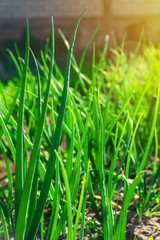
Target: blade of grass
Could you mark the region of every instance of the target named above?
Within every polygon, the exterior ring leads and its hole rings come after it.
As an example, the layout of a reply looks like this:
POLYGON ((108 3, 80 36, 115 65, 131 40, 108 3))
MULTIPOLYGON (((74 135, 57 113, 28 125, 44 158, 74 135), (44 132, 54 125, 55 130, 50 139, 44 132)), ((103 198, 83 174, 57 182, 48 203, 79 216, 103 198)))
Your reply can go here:
MULTIPOLYGON (((46 169, 44 165, 40 159, 39 166, 39 172, 41 180, 44 181, 45 176, 46 172, 46 169)), ((49 197, 52 201, 55 193, 55 190, 53 184, 51 183, 49 191, 49 197)))
POLYGON ((75 221, 75 224, 73 232, 73 239, 76 239, 76 236, 79 222, 80 216, 81 211, 83 202, 84 200, 84 194, 86 182, 86 174, 85 172, 83 179, 82 187, 80 197, 79 203, 78 210, 75 221))
POLYGON ((15 57, 13 53, 8 49, 7 50, 7 51, 10 57, 16 68, 18 75, 21 80, 22 77, 22 72, 18 62, 15 57))
POLYGON ((114 157, 111 162, 111 164, 109 172, 108 183, 107 182, 108 188, 107 186, 108 195, 111 201, 112 197, 112 187, 113 175, 116 162, 120 147, 122 140, 123 137, 125 132, 128 121, 128 116, 124 124, 120 137, 118 144, 115 150, 114 157))
MULTIPOLYGON (((78 106, 77 106, 75 101, 71 93, 71 99, 73 104, 74 114, 79 125, 79 128, 82 133, 84 129, 84 125, 82 119, 82 118, 79 111, 78 106)), ((79 140, 79 137, 78 138, 79 140)))
POLYGON ((17 220, 18 215, 21 197, 22 192, 23 188, 24 181, 23 170, 23 154, 24 156, 23 149, 23 128, 24 110, 25 94, 27 79, 27 71, 29 60, 29 27, 28 18, 27 20, 26 40, 25 63, 23 71, 21 89, 20 96, 19 113, 17 129, 17 133, 16 150, 16 157, 15 176, 15 217, 17 220))
POLYGON ((67 240, 72 240, 73 238, 72 223, 72 214, 71 201, 71 197, 69 184, 67 174, 65 168, 61 159, 59 155, 55 149, 55 151, 56 155, 58 159, 58 160, 60 163, 62 174, 63 180, 64 178, 64 183, 66 190, 66 195, 67 207, 68 205, 67 209, 68 223, 68 229, 67 240))
POLYGON ((54 231, 56 227, 58 219, 58 215, 60 206, 60 200, 59 193, 60 183, 61 185, 60 181, 59 164, 58 160, 56 163, 56 169, 55 186, 55 190, 53 198, 52 209, 51 218, 50 216, 50 221, 48 229, 47 236, 46 240, 48 240, 53 239, 52 234, 54 231))
POLYGON ((145 208, 149 200, 151 193, 153 185, 156 172, 157 165, 158 151, 158 140, 157 131, 155 127, 155 156, 153 168, 152 177, 151 179, 149 188, 147 194, 144 205, 145 208))
POLYGON ((80 162, 82 151, 82 150, 84 143, 87 132, 89 119, 90 117, 90 115, 92 111, 90 108, 91 108, 91 104, 92 98, 90 100, 89 107, 89 111, 86 117, 86 120, 83 133, 81 140, 79 144, 79 148, 77 154, 74 166, 74 169, 72 173, 72 177, 70 182, 70 186, 72 193, 72 204, 76 198, 77 192, 78 192, 78 188, 80 176, 80 168, 81 164, 80 162))
POLYGON ((40 228, 41 234, 41 240, 45 239, 43 237, 44 223, 44 212, 41 217, 41 224, 40 228))
MULTIPOLYGON (((100 119, 100 123, 99 121, 100 126, 99 127, 100 131, 99 146, 98 144, 99 152, 99 156, 98 158, 99 162, 98 166, 99 172, 99 178, 101 190, 101 205, 103 224, 102 223, 104 235, 104 240, 112 240, 113 238, 113 229, 111 215, 110 209, 111 211, 111 205, 108 200, 107 192, 106 187, 105 172, 104 172, 105 150, 104 152, 105 145, 105 141, 103 120, 101 111, 100 107, 100 103, 98 102, 98 108, 100 119)), ((99 101, 99 99, 97 100, 99 101)))
MULTIPOLYGON (((72 57, 72 66, 75 71, 77 74, 79 78, 79 80, 75 87, 76 90, 78 85, 77 84, 79 83, 81 87, 84 92, 86 91, 85 84, 82 77, 82 74, 79 68, 75 58, 73 54, 72 57)), ((60 29, 58 30, 61 37, 67 49, 68 51, 69 49, 69 44, 66 38, 60 29)))
POLYGON ((7 155, 2 142, 0 140, 0 147, 2 151, 3 156, 5 161, 7 174, 8 180, 8 189, 9 193, 8 194, 8 204, 7 202, 8 206, 8 208, 10 215, 12 211, 12 175, 11 168, 9 164, 9 162, 7 158, 7 155))
POLYGON ((91 37, 86 45, 86 46, 82 54, 79 65, 79 71, 81 72, 83 65, 87 50, 88 50, 88 48, 95 37, 98 31, 98 28, 97 28, 91 37))
POLYGON ((135 121, 135 120, 137 113, 141 106, 142 101, 144 97, 144 96, 149 88, 150 87, 150 83, 152 78, 150 76, 148 80, 148 81, 143 91, 142 92, 142 93, 139 99, 137 105, 136 103, 134 113, 132 118, 133 120, 134 123, 135 121))
POLYGON ((116 174, 114 178, 113 187, 112 194, 115 189, 117 184, 118 178, 119 180, 119 176, 121 169, 122 165, 129 150, 130 143, 131 141, 132 134, 131 131, 126 145, 125 146, 124 154, 123 155, 121 159, 119 164, 118 169, 116 172, 116 174))
POLYGON ((109 130, 105 139, 105 145, 107 143, 110 133, 111 135, 112 130, 114 127, 116 123, 124 111, 126 107, 130 101, 132 96, 134 93, 134 91, 132 94, 128 99, 124 105, 122 109, 116 118, 113 122, 109 130))
POLYGON ((83 203, 82 212, 81 224, 80 233, 79 240, 82 240, 83 239, 84 231, 85 214, 86 207, 87 195, 88 180, 89 172, 89 163, 90 163, 88 159, 88 136, 86 136, 84 146, 84 165, 86 176, 86 183, 84 191, 83 203))
POLYGON ((68 150, 67 157, 66 167, 67 175, 70 182, 70 178, 72 173, 73 164, 74 150, 74 146, 75 130, 74 123, 72 115, 71 111, 72 112, 74 112, 70 109, 72 108, 72 104, 70 100, 70 98, 69 96, 69 100, 71 108, 69 107, 68 107, 70 112, 67 115, 66 113, 67 117, 67 123, 69 124, 67 124, 70 128, 72 132, 72 134, 71 139, 68 135, 66 136, 67 140, 67 148, 68 150))
POLYGON ((8 103, 6 100, 6 95, 4 94, 2 82, 0 80, 0 94, 6 107, 9 108, 8 103))
POLYGON ((135 127, 132 138, 130 145, 130 146, 129 150, 126 164, 125 177, 128 178, 129 170, 131 156, 132 150, 135 140, 136 133, 140 122, 143 115, 143 113, 142 113, 139 118, 135 127))
POLYGON ((1 219, 4 232, 4 234, 5 240, 9 240, 10 238, 9 237, 9 233, 7 227, 6 220, 4 216, 3 210, 2 209, 0 205, 0 219, 1 219))
POLYGON ((21 72, 23 68, 22 59, 21 58, 19 49, 17 44, 15 41, 14 46, 16 52, 17 58, 17 59, 19 63, 20 68, 21 72))
POLYGON ((6 126, 1 114, 0 115, 0 124, 2 128, 3 132, 5 136, 11 152, 13 159, 13 160, 16 165, 16 152, 15 147, 13 143, 12 139, 6 126))
POLYGON ((48 238, 48 240, 53 239, 54 239, 54 233, 56 229, 56 227, 58 220, 58 216, 60 204, 60 199, 59 197, 56 203, 55 214, 53 228, 52 229, 52 233, 50 238, 48 238))
POLYGON ((78 20, 78 21, 75 28, 71 42, 70 48, 68 54, 66 67, 65 74, 64 85, 61 102, 55 131, 52 143, 52 146, 48 162, 46 173, 42 187, 40 195, 34 215, 32 221, 26 240, 29 240, 34 239, 35 235, 37 231, 42 212, 44 208, 49 189, 52 179, 54 172, 56 161, 56 157, 55 150, 58 150, 62 128, 67 98, 70 74, 71 62, 72 53, 75 39, 78 26, 82 16, 85 13, 83 12, 78 20))
MULTIPOLYGON (((31 193, 29 209, 28 214, 28 227, 30 224, 36 207, 37 194, 38 188, 38 182, 39 166, 40 150, 40 146, 37 155, 37 160, 36 167, 34 175, 33 183, 31 193)), ((38 87, 38 91, 37 108, 38 106, 37 122, 38 122, 39 117, 40 119, 42 109, 41 104, 41 94, 40 79, 40 75, 37 61, 35 56, 32 50, 30 49, 31 52, 33 57, 36 68, 37 73, 38 87)), ((28 232, 28 229, 25 231, 28 232)), ((41 145, 41 140, 40 143, 41 145)))
MULTIPOLYGON (((50 87, 51 83, 51 78, 53 69, 54 49, 54 35, 53 18, 52 21, 52 32, 51 39, 52 37, 51 46, 51 54, 50 69, 49 73, 47 86, 45 94, 44 100, 41 117, 40 118, 37 129, 38 129, 36 136, 35 141, 31 155, 27 174, 24 186, 24 190, 23 190, 19 208, 19 212, 17 220, 17 224, 15 234, 15 240, 20 240, 24 238, 25 230, 25 226, 26 218, 28 207, 31 190, 35 171, 37 155, 40 147, 40 143, 43 131, 44 122, 46 113, 50 87)), ((41 217, 38 220, 38 224, 39 224, 41 217)), ((34 238, 29 238, 30 240, 35 238, 33 237, 34 238)), ((40 210, 43 211, 43 209, 40 210)))
POLYGON ((159 80, 157 94, 156 106, 155 107, 153 120, 150 132, 150 134, 147 145, 145 151, 144 155, 141 162, 140 166, 137 173, 140 173, 143 169, 145 165, 147 157, 149 153, 149 152, 152 142, 155 130, 157 120, 158 112, 159 104, 160 88, 160 78, 159 80))
MULTIPOLYGON (((16 103, 20 90, 20 84, 15 95, 13 99, 13 101, 10 107, 9 112, 7 109, 7 114, 5 120, 5 121, 7 124, 11 116, 16 105, 16 103)), ((0 132, 0 140, 2 136, 2 132, 0 132)), ((3 105, 2 106, 3 108, 3 105)))

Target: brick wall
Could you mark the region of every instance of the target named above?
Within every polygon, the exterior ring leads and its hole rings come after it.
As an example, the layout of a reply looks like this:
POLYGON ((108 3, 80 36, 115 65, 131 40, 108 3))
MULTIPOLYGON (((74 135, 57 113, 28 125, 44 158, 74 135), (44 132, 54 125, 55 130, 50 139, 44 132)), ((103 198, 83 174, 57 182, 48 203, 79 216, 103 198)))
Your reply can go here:
POLYGON ((115 16, 140 15, 151 15, 160 14, 160 0, 112 0, 111 11, 114 17, 115 16))
POLYGON ((102 14, 102 0, 78 0, 80 1, 72 0, 0 0, 0 19, 10 18, 11 19, 15 18, 34 17, 34 18, 41 17, 48 17, 52 16, 59 17, 75 17, 79 16, 82 11, 86 8, 87 8, 86 14, 84 15, 89 16, 101 16, 102 14))
POLYGON ((51 25, 50 16, 54 17, 55 30, 56 31, 59 27, 70 41, 77 18, 83 10, 87 7, 87 10, 82 19, 78 32, 78 36, 76 42, 79 48, 81 49, 85 47, 89 39, 97 27, 100 29, 96 37, 96 44, 97 48, 103 45, 105 35, 114 32, 117 39, 120 43, 125 33, 127 33, 127 39, 138 40, 142 27, 145 27, 145 30, 147 38, 155 42, 159 42, 160 30, 160 0, 0 0, 0 45, 2 45, 4 41, 9 39, 16 40, 20 39, 26 25, 25 17, 29 17, 30 33, 35 39, 43 40, 50 36, 51 25))
POLYGON ((85 16, 92 17, 99 17, 106 14, 103 10, 105 5, 110 5, 111 14, 114 16, 138 15, 160 14, 160 0, 78 0, 21 0, 0 0, 0 19, 4 19, 11 18, 9 19, 18 18, 23 18, 30 17, 34 18, 41 17, 48 17, 52 16, 59 17, 75 17, 79 16, 82 11, 87 8, 85 16))

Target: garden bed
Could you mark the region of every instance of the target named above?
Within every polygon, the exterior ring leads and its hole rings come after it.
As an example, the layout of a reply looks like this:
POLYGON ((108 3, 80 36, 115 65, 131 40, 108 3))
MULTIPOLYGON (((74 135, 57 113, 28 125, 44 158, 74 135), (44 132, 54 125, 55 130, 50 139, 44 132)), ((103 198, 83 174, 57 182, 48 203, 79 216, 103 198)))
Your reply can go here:
POLYGON ((44 51, 41 51, 41 60, 37 60, 29 45, 29 28, 27 23, 26 46, 25 58, 20 53, 17 47, 15 56, 10 50, 7 51, 17 71, 17 75, 8 81, 6 87, 1 84, 0 137, 1 176, 0 215, 1 238, 4 234, 5 239, 10 239, 13 235, 15 240, 32 240, 36 236, 40 239, 65 239, 69 240, 82 239, 128 240, 133 239, 158 239, 160 202, 159 179, 160 174, 159 157, 160 110, 159 106, 160 82, 159 78, 160 60, 160 48, 153 45, 144 47, 142 55, 137 54, 142 40, 141 38, 135 51, 129 55, 124 50, 124 44, 110 49, 114 56, 113 60, 107 58, 108 40, 106 36, 104 48, 98 55, 93 43, 93 57, 89 71, 85 71, 85 58, 88 46, 93 41, 92 36, 78 63, 73 53, 73 48, 79 19, 76 26, 70 45, 64 35, 60 32, 63 41, 68 51, 65 74, 62 73, 54 58, 54 29, 52 20, 51 49, 47 41, 44 51), (29 67, 29 58, 34 60, 36 75, 29 67))

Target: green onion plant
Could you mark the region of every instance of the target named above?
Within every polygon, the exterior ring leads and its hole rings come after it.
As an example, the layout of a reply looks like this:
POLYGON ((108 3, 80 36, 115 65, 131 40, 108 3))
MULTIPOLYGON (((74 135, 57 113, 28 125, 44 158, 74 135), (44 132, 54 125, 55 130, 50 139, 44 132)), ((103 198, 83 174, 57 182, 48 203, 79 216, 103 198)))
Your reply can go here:
MULTIPOLYGON (((27 21, 25 58, 22 57, 17 45, 15 43, 15 54, 7 49, 7 52, 17 71, 17 75, 4 86, 1 82, 0 97, 0 155, 6 167, 6 173, 7 185, 0 187, 0 223, 1 235, 4 239, 27 240, 42 239, 55 240, 62 236, 68 240, 83 239, 86 233, 92 239, 118 240, 125 240, 127 228, 127 213, 132 205, 137 213, 140 221, 143 215, 150 213, 150 217, 159 210, 159 176, 160 168, 158 164, 159 138, 159 107, 160 79, 159 75, 160 63, 159 59, 160 53, 159 47, 151 46, 143 46, 143 54, 137 54, 143 41, 142 34, 134 53, 126 54, 124 48, 124 41, 120 47, 116 44, 114 48, 110 50, 114 56, 112 60, 108 58, 108 46, 109 37, 106 36, 104 46, 101 52, 96 50, 96 46, 93 40, 97 32, 93 33, 81 56, 81 60, 77 61, 73 51, 76 34, 83 12, 78 20, 73 33, 70 45, 63 33, 59 30, 60 35, 68 51, 68 55, 64 74, 56 62, 55 57, 54 24, 52 19, 52 25, 51 40, 46 41, 45 49, 41 51, 41 59, 37 59, 30 46, 29 21, 27 21), (85 71, 87 62, 86 58, 88 47, 93 45, 92 61, 88 64, 89 71, 85 71), (30 68, 30 58, 32 58, 36 74, 30 68), (88 213, 92 211, 92 220, 88 213), (11 166, 11 161, 14 166, 14 172, 11 166)), ((4 179, 0 179, 2 183, 4 179)))

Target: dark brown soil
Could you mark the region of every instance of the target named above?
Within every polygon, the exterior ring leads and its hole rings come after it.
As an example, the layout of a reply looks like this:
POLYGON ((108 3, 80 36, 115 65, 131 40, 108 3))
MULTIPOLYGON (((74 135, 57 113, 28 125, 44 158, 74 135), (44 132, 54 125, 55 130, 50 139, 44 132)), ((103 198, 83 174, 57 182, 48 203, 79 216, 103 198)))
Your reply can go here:
POLYGON ((160 240, 160 213, 158 213, 150 218, 148 218, 145 216, 143 216, 139 224, 138 221, 138 217, 135 211, 130 211, 128 214, 128 220, 129 218, 127 225, 126 238, 127 240, 131 239, 132 240, 136 235, 136 239, 139 240, 147 240, 152 236, 154 240, 160 240))

